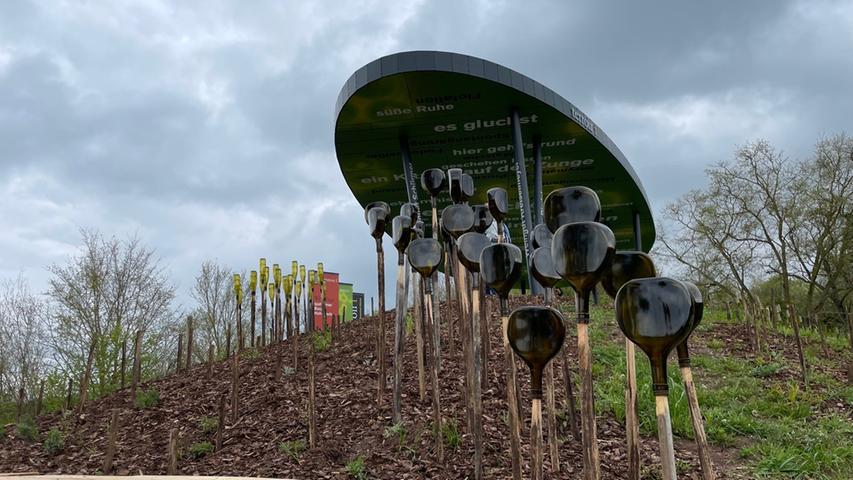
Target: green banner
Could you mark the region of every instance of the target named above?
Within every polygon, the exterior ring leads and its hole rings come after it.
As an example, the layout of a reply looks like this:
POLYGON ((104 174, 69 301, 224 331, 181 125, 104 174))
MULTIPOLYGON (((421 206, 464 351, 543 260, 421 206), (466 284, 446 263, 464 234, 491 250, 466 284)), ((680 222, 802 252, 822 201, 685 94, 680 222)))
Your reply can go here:
POLYGON ((339 318, 342 324, 352 321, 353 317, 353 285, 348 283, 339 283, 339 318))

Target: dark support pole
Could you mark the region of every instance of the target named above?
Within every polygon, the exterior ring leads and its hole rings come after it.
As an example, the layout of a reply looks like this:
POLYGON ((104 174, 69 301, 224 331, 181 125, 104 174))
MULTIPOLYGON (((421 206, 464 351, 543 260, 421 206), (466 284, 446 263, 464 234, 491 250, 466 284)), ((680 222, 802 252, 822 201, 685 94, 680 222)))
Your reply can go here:
POLYGON ((533 143, 534 153, 534 185, 533 208, 533 222, 535 226, 543 222, 543 218, 542 204, 543 198, 543 182, 542 161, 541 138, 542 137, 536 136, 533 143))
POLYGON ((519 192, 519 200, 521 208, 523 243, 528 275, 528 283, 531 293, 536 294, 544 293, 541 287, 529 273, 530 269, 529 267, 532 256, 532 239, 530 234, 532 230, 531 212, 525 162, 525 158, 518 110, 514 108, 511 115, 512 136, 516 168, 517 184, 519 192))
POLYGON ((642 249, 642 242, 641 229, 640 216, 638 212, 633 212, 633 229, 635 245, 636 250, 641 251, 642 249))
POLYGON ((414 178, 411 156, 407 140, 405 137, 401 137, 400 142, 400 148, 405 179, 408 202, 415 204, 419 211, 420 210, 418 201, 417 190, 414 178))

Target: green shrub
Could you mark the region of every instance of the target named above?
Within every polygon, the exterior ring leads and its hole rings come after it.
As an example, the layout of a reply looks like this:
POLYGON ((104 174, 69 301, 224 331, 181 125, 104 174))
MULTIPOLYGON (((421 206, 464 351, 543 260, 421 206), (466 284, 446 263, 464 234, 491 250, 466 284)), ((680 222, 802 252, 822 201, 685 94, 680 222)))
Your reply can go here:
POLYGON ((412 335, 412 334, 414 330, 414 318, 412 314, 408 313, 407 313, 405 317, 405 330, 407 334, 408 335, 412 335))
POLYGON ((206 456, 214 451, 214 447, 212 443, 206 441, 192 444, 189 449, 190 456, 197 459, 206 456))
POLYGON ((360 455, 354 459, 347 463, 345 467, 348 475, 352 478, 356 480, 367 480, 368 476, 367 475, 365 464, 365 457, 360 455))
POLYGON ((203 433, 207 434, 211 434, 217 431, 219 426, 219 422, 217 418, 213 417, 202 417, 200 421, 200 427, 203 433))
POLYGON ((43 445, 45 451, 48 455, 53 456, 62 451, 65 445, 63 432, 54 426, 46 435, 43 445))
POLYGON ((332 342, 331 331, 326 329, 314 332, 311 338, 312 343, 316 352, 322 352, 328 349, 332 342))
POLYGON ((281 442, 278 446, 279 452, 284 454, 289 457, 298 462, 300 454, 305 450, 306 446, 304 440, 296 440, 281 442))
POLYGON ((391 426, 385 427, 384 434, 385 438, 397 437, 398 442, 399 446, 403 446, 405 442, 406 438, 406 431, 404 426, 402 422, 400 422, 391 426))
POLYGON ((149 389, 147 390, 141 390, 137 392, 134 404, 137 408, 141 409, 148 408, 155 406, 159 403, 159 392, 155 389, 149 389))
POLYGON ((18 438, 28 441, 33 442, 37 441, 39 437, 38 427, 30 417, 22 417, 16 425, 16 434, 18 438))
POLYGON ((258 349, 256 348, 244 348, 241 353, 241 357, 247 359, 255 359, 259 357, 260 353, 258 349))
POLYGON ((442 425, 441 430, 446 444, 452 449, 456 449, 461 443, 461 437, 459 433, 458 428, 456 421, 451 419, 447 421, 442 425))

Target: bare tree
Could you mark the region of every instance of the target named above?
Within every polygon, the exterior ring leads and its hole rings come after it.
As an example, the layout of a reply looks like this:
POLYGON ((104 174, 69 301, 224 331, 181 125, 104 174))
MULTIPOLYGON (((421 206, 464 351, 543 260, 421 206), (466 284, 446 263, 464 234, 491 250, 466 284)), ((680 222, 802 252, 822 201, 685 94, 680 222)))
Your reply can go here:
MULTIPOLYGON (((83 245, 78 255, 73 256, 66 265, 53 265, 48 269, 53 275, 49 282, 48 294, 54 305, 51 346, 58 363, 67 374, 77 376, 83 370, 89 346, 95 341, 98 347, 95 356, 91 388, 94 394, 99 395, 112 390, 117 382, 121 348, 124 342, 130 342, 137 329, 145 330, 146 350, 152 352, 161 342, 161 337, 174 322, 175 314, 171 310, 174 290, 153 250, 144 246, 138 236, 132 236, 124 240, 103 237, 99 232, 82 230, 83 245)), ((157 355, 147 355, 144 369, 155 368, 157 355)))
POLYGON ((38 296, 32 294, 22 275, 13 280, 0 281, 0 395, 4 400, 16 397, 22 387, 26 395, 32 398, 46 373, 48 353, 45 341, 46 318, 48 311, 45 302, 38 296))
MULTIPOLYGON (((192 298, 198 303, 194 316, 199 345, 208 345, 213 344, 218 352, 224 352, 226 325, 231 324, 233 329, 236 324, 235 295, 233 291, 232 271, 228 268, 219 264, 212 260, 207 260, 202 265, 191 294, 192 298)), ((197 350, 197 356, 201 362, 207 350, 206 348, 197 350)))

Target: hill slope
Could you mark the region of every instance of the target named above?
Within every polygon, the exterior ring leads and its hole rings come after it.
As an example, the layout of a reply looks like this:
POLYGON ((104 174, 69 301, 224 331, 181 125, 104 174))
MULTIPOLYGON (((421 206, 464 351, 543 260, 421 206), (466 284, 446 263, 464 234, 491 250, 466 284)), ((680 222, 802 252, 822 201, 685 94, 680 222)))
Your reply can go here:
MULTIPOLYGON (((466 478, 474 450, 466 434, 462 366, 451 358, 445 341, 441 379, 443 416, 463 435, 458 448, 447 446, 445 462, 438 464, 432 452, 430 398, 419 401, 414 335, 407 336, 404 372, 403 427, 391 430, 390 349, 388 390, 380 407, 376 401, 377 369, 370 323, 358 322, 342 326, 331 347, 317 355, 317 405, 320 440, 318 448, 295 452, 299 441, 307 442, 307 342, 302 338, 296 373, 286 368, 279 382, 273 381, 276 355, 283 354, 283 366, 292 367, 291 341, 256 352, 250 349, 240 360, 241 385, 238 421, 227 423, 222 451, 194 457, 192 445, 213 440, 209 424, 217 415, 219 397, 230 392, 230 361, 216 362, 209 377, 206 365, 145 384, 143 388, 159 391, 159 404, 145 409, 133 408, 128 389, 90 403, 81 416, 53 413, 37 420, 42 435, 55 425, 65 433, 65 450, 49 457, 40 441, 28 442, 8 431, 0 443, 0 472, 33 471, 44 473, 96 473, 101 469, 111 409, 120 409, 120 426, 114 465, 118 474, 165 474, 169 429, 179 429, 182 452, 178 472, 190 474, 309 478, 348 478, 347 465, 359 457, 369 478, 466 478), (280 451, 282 442, 289 442, 290 451, 280 451)), ((784 438, 776 442, 768 425, 782 436, 804 426, 794 423, 841 422, 831 431, 852 434, 851 413, 853 390, 841 388, 841 360, 816 363, 812 390, 790 394, 798 363, 791 343, 779 334, 772 335, 769 361, 752 358, 741 325, 726 324, 720 313, 710 313, 691 344, 700 396, 714 450, 714 459, 722 478, 751 478, 752 471, 783 475, 787 466, 798 465, 796 450, 805 455, 805 447, 790 443, 795 450, 785 465, 784 438), (753 408, 750 398, 776 396, 779 402, 768 401, 758 412, 732 411, 753 408), (762 466, 773 455, 782 456, 777 462, 762 466), (793 422, 789 427, 772 422, 780 419, 793 422)), ((622 396, 624 356, 621 339, 612 319, 612 310, 595 309, 592 323, 599 433, 603 478, 625 478, 625 457, 622 396)), ((489 388, 484 393, 485 478, 511 478, 505 415, 503 362, 497 305, 492 303, 490 327, 489 388)), ((655 479, 657 447, 646 359, 638 355, 644 476, 655 479)), ((552 475, 546 446, 545 465, 547 478, 578 478, 581 471, 580 443, 570 433, 563 415, 559 415, 561 473, 552 475)), ((676 367, 670 367, 674 432, 689 438, 690 428, 676 367)), ((833 451, 830 457, 805 470, 805 474, 834 475, 853 465, 853 452, 833 451)), ((692 440, 676 439, 680 478, 697 478, 698 467, 692 440)), ((524 398, 524 419, 529 422, 527 369, 518 363, 524 398)), ((562 374, 557 373, 557 404, 561 412, 564 399, 562 374)), ((529 461, 527 427, 523 428, 523 461, 529 461)), ((573 333, 566 341, 574 361, 577 343, 573 333)), ((388 315, 386 326, 390 347, 394 315, 388 315)), ((530 299, 513 298, 513 307, 530 299)), ((829 347, 844 349, 840 339, 829 347)), ((446 428, 446 437, 452 441, 452 428, 446 428)), ((560 308, 568 313, 572 307, 563 303, 560 308)))

